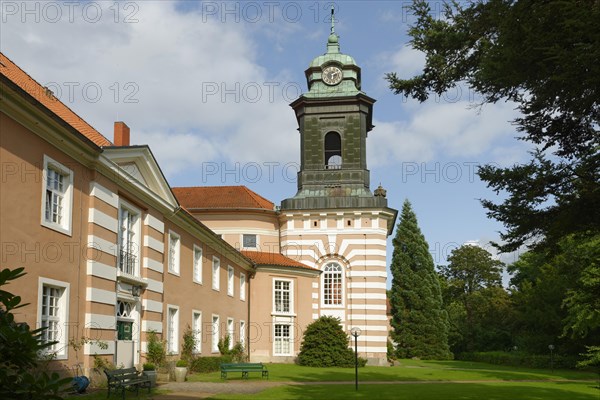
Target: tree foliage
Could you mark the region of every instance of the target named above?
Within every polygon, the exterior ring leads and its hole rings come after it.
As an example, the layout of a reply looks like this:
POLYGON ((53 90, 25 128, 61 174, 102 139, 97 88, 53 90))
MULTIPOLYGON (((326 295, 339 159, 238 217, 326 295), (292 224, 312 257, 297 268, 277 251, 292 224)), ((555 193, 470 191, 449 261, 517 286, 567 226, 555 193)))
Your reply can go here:
MULTIPOLYGON (((339 318, 328 316, 322 316, 307 326, 297 361, 299 365, 315 367, 353 367, 355 364, 355 355, 352 349, 349 348, 349 340, 348 336, 341 327, 339 318)), ((361 366, 365 364, 367 360, 361 359, 361 366)))
MULTIPOLYGON (((58 373, 50 374, 42 370, 43 361, 39 356, 54 343, 43 343, 42 334, 45 328, 31 330, 28 324, 16 321, 13 311, 28 304, 21 304, 21 297, 4 290, 0 289, 0 398, 5 399, 27 400, 34 399, 63 399, 61 393, 66 389, 66 385, 71 382, 71 378, 61 378, 58 373)), ((7 269, 0 271, 0 288, 24 275, 24 268, 17 268, 13 270, 7 269)))
POLYGON ((575 355, 584 350, 585 346, 594 345, 600 334, 600 266, 600 234, 585 240, 571 236, 563 238, 553 251, 543 252, 539 250, 528 252, 507 269, 513 274, 511 281, 512 298, 516 312, 515 318, 514 335, 519 342, 519 346, 534 352, 544 352, 549 344, 555 344, 558 351, 575 355))
POLYGON ((548 262, 544 254, 537 252, 529 252, 524 254, 514 263, 508 267, 508 272, 513 274, 510 282, 511 296, 515 313, 512 327, 515 339, 514 345, 526 352, 541 354, 546 353, 548 344, 553 344, 562 351, 567 344, 565 340, 560 338, 562 330, 562 321, 566 316, 565 310, 561 307, 566 291, 566 282, 554 264, 548 262))
POLYGON ((513 251, 524 244, 552 248, 564 235, 573 234, 585 236, 599 232, 600 214, 588 212, 600 208, 600 62, 600 28, 600 1, 479 0, 467 3, 453 2, 445 5, 443 16, 434 16, 425 0, 415 0, 411 8, 417 19, 409 31, 412 47, 425 53, 426 63, 421 74, 408 79, 400 79, 395 72, 386 75, 392 91, 425 101, 431 93, 440 94, 464 82, 483 97, 482 104, 503 100, 514 102, 521 115, 514 122, 522 138, 540 147, 528 164, 505 168, 488 165, 480 169, 479 175, 496 193, 507 192, 509 197, 499 205, 485 199, 482 203, 490 216, 504 223, 507 231, 500 236, 506 242, 498 247, 504 251, 513 251))
POLYGON ((501 272, 504 266, 502 262, 493 259, 490 253, 481 247, 467 244, 453 250, 448 259, 449 265, 439 267, 443 285, 443 297, 451 322, 450 339, 451 349, 454 353, 499 350, 503 350, 510 346, 511 342, 510 322, 512 317, 512 305, 508 293, 501 287, 501 272))
POLYGON ((452 357, 448 345, 448 316, 443 307, 440 286, 428 245, 418 226, 416 215, 413 211, 409 202, 405 201, 402 210, 400 220, 393 243, 394 248, 391 265, 391 269, 393 277, 390 296, 392 319, 391 325, 393 329, 391 336, 396 345, 397 355, 402 358, 417 357, 424 359, 447 359, 452 357))

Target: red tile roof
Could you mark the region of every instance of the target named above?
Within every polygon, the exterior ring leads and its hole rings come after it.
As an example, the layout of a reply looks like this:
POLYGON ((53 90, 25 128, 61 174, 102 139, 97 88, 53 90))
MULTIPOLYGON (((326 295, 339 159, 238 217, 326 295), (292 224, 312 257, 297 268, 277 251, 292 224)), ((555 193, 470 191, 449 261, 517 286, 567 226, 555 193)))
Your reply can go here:
POLYGON ((318 269, 308 266, 283 255, 279 253, 254 251, 242 250, 241 253, 246 257, 250 259, 258 265, 269 265, 300 268, 318 271, 318 269))
POLYGON ((255 209, 274 210, 274 203, 261 196, 244 186, 215 186, 211 187, 176 187, 172 188, 173 193, 181 205, 191 210, 196 209, 255 209))
POLYGON ((0 53, 0 75, 4 76, 39 102, 76 130, 82 135, 98 146, 110 146, 113 144, 105 137, 54 96, 51 91, 40 84, 15 64, 2 53, 0 53))

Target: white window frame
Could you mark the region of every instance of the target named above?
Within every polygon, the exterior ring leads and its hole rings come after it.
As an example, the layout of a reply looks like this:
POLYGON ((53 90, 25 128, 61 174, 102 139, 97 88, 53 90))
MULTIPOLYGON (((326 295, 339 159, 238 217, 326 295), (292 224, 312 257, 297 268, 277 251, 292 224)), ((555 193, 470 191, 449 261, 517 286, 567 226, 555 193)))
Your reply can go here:
POLYGON ((220 319, 219 315, 213 314, 212 313, 211 322, 212 326, 211 347, 211 352, 214 353, 219 353, 219 350, 218 345, 220 337, 219 338, 220 332, 220 319))
POLYGON ((180 269, 181 247, 181 239, 180 235, 170 230, 168 236, 168 272, 175 275, 180 275, 180 269), (176 240, 174 248, 171 243, 173 239, 176 240))
POLYGON ((290 279, 280 278, 273 278, 272 295, 272 313, 275 315, 294 315, 294 281, 290 279), (289 296, 288 303, 289 311, 283 311, 283 306, 284 302, 283 300, 285 291, 284 288, 277 290, 277 282, 288 283, 290 288, 287 291, 289 296), (282 310, 280 311, 277 310, 277 303, 276 299, 277 297, 277 293, 279 290, 281 291, 282 303, 282 310))
POLYGON ((45 354, 53 354, 59 360, 64 360, 68 359, 68 338, 69 334, 68 329, 70 285, 69 283, 42 277, 38 277, 38 301, 37 326, 42 328, 43 324, 44 316, 42 315, 43 309, 42 305, 44 292, 44 287, 58 288, 61 292, 58 301, 58 312, 57 337, 52 339, 58 342, 51 348, 45 349, 45 354))
POLYGON ((212 274, 212 289, 218 291, 220 291, 220 260, 218 257, 214 256, 213 255, 212 274))
POLYGON ((232 266, 228 265, 227 274, 227 295, 233 297, 234 295, 234 290, 235 272, 234 268, 232 266))
POLYGON ((167 320, 167 354, 179 354, 179 307, 174 305, 168 305, 166 314, 167 320))
POLYGON ((201 246, 195 245, 193 247, 193 282, 200 284, 203 284, 203 251, 201 246))
POLYGON ((227 334, 229 337, 229 349, 232 349, 234 345, 235 339, 235 328, 234 319, 232 318, 227 318, 227 334))
POLYGON ((193 354, 201 354, 202 350, 202 312, 198 310, 192 310, 192 330, 195 341, 195 346, 193 350, 193 354))
POLYGON ((239 341, 243 346, 245 350, 246 344, 246 324, 244 320, 240 320, 239 339, 239 341))
POLYGON ((246 299, 246 274, 242 273, 240 273, 240 300, 245 301, 246 299))
POLYGON ((345 270, 344 266, 337 262, 333 261, 330 261, 325 263, 322 268, 323 272, 321 275, 321 306, 325 308, 345 308, 345 287, 344 289, 345 281, 345 270), (339 275, 340 273, 340 278, 339 287, 341 299, 339 304, 327 304, 328 298, 331 297, 333 301, 335 289, 330 287, 331 293, 329 296, 325 293, 328 288, 326 284, 326 280, 329 279, 328 276, 333 273, 324 270, 329 266, 334 265, 340 268, 339 275))
POLYGON ((129 274, 137 277, 140 277, 140 260, 141 254, 140 250, 141 226, 141 211, 129 203, 121 199, 119 200, 118 219, 118 250, 117 269, 122 273, 128 274, 128 273, 121 269, 121 253, 123 250, 122 244, 123 238, 123 234, 125 230, 122 218, 123 214, 122 210, 126 210, 129 214, 134 216, 134 221, 131 228, 131 234, 133 237, 131 241, 127 243, 128 245, 127 253, 134 256, 133 269, 133 273, 129 274))
POLYGON ((292 355, 293 347, 292 326, 287 323, 273 323, 273 356, 288 356, 292 355), (288 352, 283 351, 286 339, 287 337, 287 342, 288 352), (288 335, 286 336, 283 335, 284 327, 287 327, 288 335), (277 328, 279 325, 281 328, 281 335, 277 335, 277 328), (278 343, 281 342, 279 348, 278 350, 278 343))
POLYGON ((259 246, 258 244, 259 242, 259 235, 250 233, 246 233, 241 235, 241 248, 244 249, 248 249, 257 250, 259 246), (246 236, 252 236, 254 237, 255 245, 253 246, 246 246, 245 239, 246 236))
POLYGON ((42 183, 41 210, 41 225, 70 236, 72 235, 72 212, 73 208, 74 176, 73 171, 44 154, 43 160, 42 183), (62 195, 61 202, 60 222, 56 222, 46 218, 47 200, 47 189, 58 196, 62 195), (61 192, 48 187, 48 175, 50 169, 63 177, 63 191, 61 192))

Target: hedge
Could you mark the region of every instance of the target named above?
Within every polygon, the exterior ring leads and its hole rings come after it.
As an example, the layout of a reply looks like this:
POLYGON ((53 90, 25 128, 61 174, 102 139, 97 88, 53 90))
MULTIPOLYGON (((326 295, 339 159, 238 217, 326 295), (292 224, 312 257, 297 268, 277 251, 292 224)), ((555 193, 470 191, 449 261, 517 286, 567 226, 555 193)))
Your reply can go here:
POLYGON ((551 366, 558 369, 575 369, 578 359, 572 356, 566 356, 557 354, 553 355, 553 361, 550 355, 539 355, 516 352, 503 352, 497 351, 495 352, 481 352, 461 353, 456 355, 457 360, 480 362, 498 365, 523 367, 534 368, 551 368, 551 366))
POLYGON ((196 372, 203 373, 219 371, 221 363, 232 363, 232 357, 228 355, 222 355, 224 356, 212 357, 198 357, 193 359, 190 364, 190 368, 192 372, 196 372))

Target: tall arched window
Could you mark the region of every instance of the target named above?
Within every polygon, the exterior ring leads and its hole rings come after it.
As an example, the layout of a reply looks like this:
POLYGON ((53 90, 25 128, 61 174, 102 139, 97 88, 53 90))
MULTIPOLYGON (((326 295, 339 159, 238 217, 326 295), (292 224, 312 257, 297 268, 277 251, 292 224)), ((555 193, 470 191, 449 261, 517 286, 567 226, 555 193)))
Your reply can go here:
POLYGON ((325 135, 324 144, 324 149, 325 169, 340 169, 342 164, 342 155, 341 138, 339 133, 335 132, 329 132, 325 135))
POLYGON ((342 274, 343 270, 341 266, 335 262, 331 262, 326 265, 323 270, 323 282, 322 286, 323 294, 323 303, 325 306, 332 305, 343 305, 343 281, 342 283, 343 276, 342 274))

